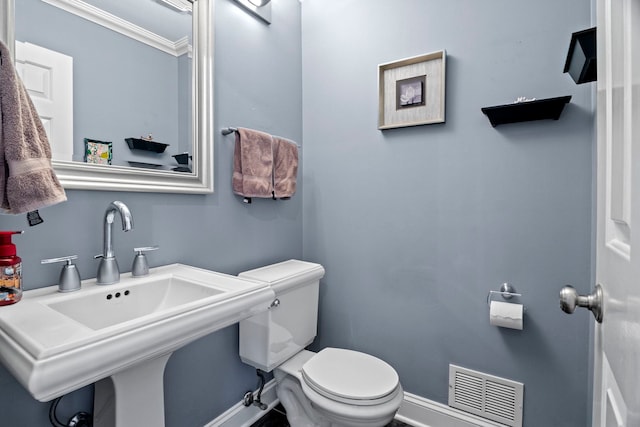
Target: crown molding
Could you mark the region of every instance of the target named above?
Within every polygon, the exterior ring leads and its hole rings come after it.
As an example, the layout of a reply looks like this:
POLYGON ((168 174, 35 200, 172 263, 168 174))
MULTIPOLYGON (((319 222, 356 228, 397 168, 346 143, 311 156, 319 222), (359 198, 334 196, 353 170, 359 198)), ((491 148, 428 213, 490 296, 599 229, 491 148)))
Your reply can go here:
POLYGON ((186 54, 190 57, 192 57, 192 47, 189 43, 189 40, 187 36, 184 36, 184 37, 178 40, 174 43, 174 47, 176 54, 176 56, 180 56, 186 54))
POLYGON ((145 44, 177 57, 185 53, 190 52, 191 48, 188 43, 187 36, 174 42, 153 32, 87 3, 81 0, 40 0, 48 4, 85 19, 145 44))

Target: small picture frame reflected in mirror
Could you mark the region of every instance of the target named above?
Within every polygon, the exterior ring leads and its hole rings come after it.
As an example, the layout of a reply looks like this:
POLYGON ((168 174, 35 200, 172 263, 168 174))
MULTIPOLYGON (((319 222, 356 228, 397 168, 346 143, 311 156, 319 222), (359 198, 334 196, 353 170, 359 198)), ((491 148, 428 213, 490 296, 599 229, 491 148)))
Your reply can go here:
POLYGON ((84 153, 84 161, 87 163, 108 165, 112 165, 113 147, 113 143, 111 142, 102 141, 86 138, 84 140, 85 148, 84 153))
POLYGON ((410 108, 425 105, 425 100, 426 96, 425 92, 426 84, 426 75, 422 75, 416 77, 404 79, 396 81, 396 109, 410 108))

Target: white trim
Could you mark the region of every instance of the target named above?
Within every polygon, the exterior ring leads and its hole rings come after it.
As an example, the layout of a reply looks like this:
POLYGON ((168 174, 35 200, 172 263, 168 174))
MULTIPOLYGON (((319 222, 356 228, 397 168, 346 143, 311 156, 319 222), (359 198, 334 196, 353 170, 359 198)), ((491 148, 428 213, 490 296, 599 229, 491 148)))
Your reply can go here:
POLYGON ((502 424, 485 419, 428 399, 406 392, 404 400, 396 416, 396 419, 416 427, 505 427, 502 424))
POLYGON ((167 53, 177 57, 184 53, 184 38, 174 42, 153 32, 87 3, 81 0, 40 0, 46 3, 114 31, 167 53))
POLYGON ((192 56, 192 47, 189 43, 188 35, 176 41, 174 45, 175 45, 176 56, 180 56, 186 54, 188 54, 190 59, 192 56))
POLYGON ((15 52, 14 29, 15 19, 14 21, 15 10, 14 3, 7 1, 0 1, 0 41, 2 41, 8 49, 12 58, 15 58, 15 52))
POLYGON ((176 10, 180 12, 192 12, 192 4, 188 1, 190 0, 161 0, 163 3, 176 10))
MULTIPOLYGON (((275 389, 276 381, 273 379, 265 385, 261 398, 262 402, 268 405, 268 408, 264 411, 253 405, 245 407, 242 401, 239 402, 220 416, 203 427, 248 427, 258 420, 279 403, 275 389)), ((254 391, 254 399, 256 394, 254 391)))
MULTIPOLYGON (((405 392, 403 402, 395 418, 400 421, 415 427, 505 427, 502 424, 472 415, 440 403, 409 393, 405 392)), ((248 427, 258 420, 279 403, 275 390, 275 380, 271 379, 266 385, 262 394, 262 401, 269 406, 265 412, 255 406, 245 407, 241 401, 203 427, 248 427)))

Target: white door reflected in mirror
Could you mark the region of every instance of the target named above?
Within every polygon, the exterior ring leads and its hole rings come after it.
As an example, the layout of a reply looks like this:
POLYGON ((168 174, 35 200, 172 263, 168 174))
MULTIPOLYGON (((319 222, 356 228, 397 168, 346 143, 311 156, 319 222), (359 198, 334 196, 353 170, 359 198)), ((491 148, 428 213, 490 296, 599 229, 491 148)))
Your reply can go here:
POLYGON ((16 41, 16 68, 32 100, 45 129, 51 146, 53 160, 71 161, 73 156, 73 58, 67 55, 29 43, 16 41), (53 94, 67 94, 64 96, 53 96, 53 94))

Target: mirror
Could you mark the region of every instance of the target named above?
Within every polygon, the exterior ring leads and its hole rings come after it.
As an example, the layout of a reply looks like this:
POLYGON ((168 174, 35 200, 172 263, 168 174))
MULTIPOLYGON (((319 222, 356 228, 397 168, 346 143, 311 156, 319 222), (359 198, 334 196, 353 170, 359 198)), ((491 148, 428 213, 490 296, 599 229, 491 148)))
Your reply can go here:
MULTIPOLYGON (((180 5, 191 0, 132 0, 119 4, 138 12, 144 1, 165 14, 173 14, 184 21, 186 15, 193 24, 191 61, 184 62, 188 55, 174 54, 173 61, 166 68, 171 68, 173 84, 163 82, 162 64, 154 67, 147 54, 140 51, 121 61, 113 70, 101 73, 98 55, 90 63, 95 64, 99 82, 80 86, 88 73, 86 68, 74 65, 73 88, 88 101, 74 95, 73 130, 81 129, 79 136, 75 134, 66 154, 56 154, 52 162, 59 179, 65 188, 71 189, 188 193, 209 193, 213 191, 213 0, 196 0, 191 14, 174 9, 169 3, 180 5), (134 73, 123 99, 107 101, 99 91, 101 81, 105 87, 115 88, 127 79, 127 72, 134 73), (111 164, 97 164, 108 157, 108 153, 96 158, 87 155, 85 145, 106 147, 105 142, 113 142, 113 158, 111 164), (157 86, 141 94, 134 94, 135 87, 153 79, 157 86), (178 155, 187 151, 191 156, 186 170, 177 161, 185 162, 178 155), (102 109, 103 104, 117 104, 122 106, 111 112, 102 109), (133 62, 141 62, 142 68, 134 72, 133 62), (146 140, 149 133, 154 134, 150 142, 146 140), (83 123, 92 123, 90 127, 83 128, 83 123), (77 105, 83 105, 80 112, 77 105)), ((0 0, 0 37, 11 48, 15 46, 16 34, 21 34, 22 17, 14 19, 24 3, 16 5, 14 0, 0 0)), ((115 2, 100 0, 29 0, 50 8, 55 6, 58 13, 72 13, 68 10, 84 9, 88 3, 108 5, 115 2)), ((169 29, 164 21, 149 19, 146 27, 156 25, 156 34, 169 29)), ((89 51, 107 58, 108 52, 104 47, 92 47, 89 51)), ((82 37, 88 37, 86 30, 74 35, 79 45, 82 37)), ((89 19, 83 16, 82 25, 90 25, 89 19)), ((118 33, 120 40, 128 40, 126 35, 118 33)), ((130 14, 123 22, 134 21, 130 14)), ((105 15, 115 15, 117 11, 107 11, 105 15)), ((102 33, 114 32, 101 27, 102 33)), ((34 28, 40 30, 34 16, 34 28)), ((170 35, 167 40, 176 39, 176 35, 170 35)), ((17 55, 22 47, 18 42, 17 55)), ((62 33, 52 37, 63 38, 62 33)), ((128 12, 123 9, 118 15, 128 12)))

